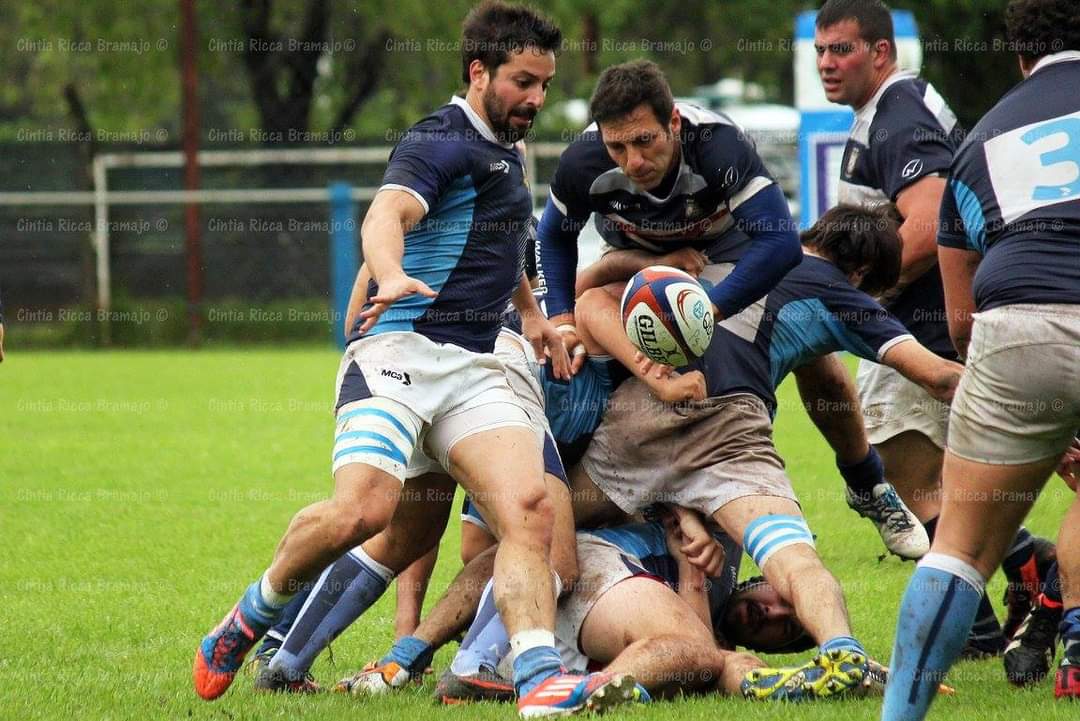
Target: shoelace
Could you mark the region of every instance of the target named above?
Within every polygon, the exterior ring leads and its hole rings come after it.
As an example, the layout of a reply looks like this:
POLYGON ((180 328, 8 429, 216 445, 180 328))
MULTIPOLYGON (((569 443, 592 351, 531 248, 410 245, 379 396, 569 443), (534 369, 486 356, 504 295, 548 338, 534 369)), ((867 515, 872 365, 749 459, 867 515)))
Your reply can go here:
POLYGON ((1022 645, 1040 647, 1053 646, 1056 642, 1058 622, 1053 612, 1041 607, 1036 607, 1030 614, 1024 628, 1018 634, 1022 645))
POLYGON ((910 531, 914 526, 901 506, 899 498, 894 489, 890 489, 874 499, 871 505, 871 511, 892 531, 910 531))

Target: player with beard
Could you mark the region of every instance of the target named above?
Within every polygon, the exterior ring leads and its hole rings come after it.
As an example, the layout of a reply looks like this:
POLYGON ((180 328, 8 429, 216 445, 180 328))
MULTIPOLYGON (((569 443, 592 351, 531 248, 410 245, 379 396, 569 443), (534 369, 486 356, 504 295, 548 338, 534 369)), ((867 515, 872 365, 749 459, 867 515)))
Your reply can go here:
MULTIPOLYGON (((543 479, 542 451, 524 409, 511 391, 502 366, 492 353, 504 307, 512 295, 541 358, 546 345, 558 367, 569 363, 557 332, 540 312, 520 269, 521 245, 531 218, 532 204, 521 156, 513 144, 527 132, 553 77, 562 34, 550 21, 528 8, 491 2, 476 7, 465 20, 462 43, 463 76, 469 90, 411 128, 392 152, 380 191, 372 202, 362 228, 365 261, 373 277, 368 304, 352 334, 337 377, 337 434, 332 455, 335 489, 332 499, 307 507, 294 517, 267 572, 253 583, 225 620, 204 638, 195 655, 193 678, 198 694, 209 701, 225 692, 248 651, 275 621, 300 585, 391 522, 406 482, 423 496, 415 481, 431 471, 447 470, 483 507, 501 541, 495 561, 498 603, 513 637, 515 681, 522 716, 562 714, 632 698, 634 680, 613 674, 565 677, 554 643, 554 612, 558 583, 550 569, 552 510, 543 479)), ((411 667, 419 658, 394 660, 411 667)))

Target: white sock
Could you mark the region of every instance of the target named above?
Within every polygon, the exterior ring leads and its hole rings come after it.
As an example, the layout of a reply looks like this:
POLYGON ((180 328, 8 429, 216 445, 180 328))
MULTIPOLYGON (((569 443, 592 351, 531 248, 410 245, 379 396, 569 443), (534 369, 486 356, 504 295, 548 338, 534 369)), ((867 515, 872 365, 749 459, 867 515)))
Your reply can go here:
POLYGON ((555 644, 554 632, 544 629, 530 629, 521 631, 515 634, 510 638, 511 656, 515 659, 522 653, 530 649, 540 647, 550 647, 554 648, 555 644))
POLYGON ((273 589, 268 578, 268 571, 263 574, 260 583, 260 594, 264 603, 275 609, 281 609, 290 601, 295 594, 280 594, 273 589))

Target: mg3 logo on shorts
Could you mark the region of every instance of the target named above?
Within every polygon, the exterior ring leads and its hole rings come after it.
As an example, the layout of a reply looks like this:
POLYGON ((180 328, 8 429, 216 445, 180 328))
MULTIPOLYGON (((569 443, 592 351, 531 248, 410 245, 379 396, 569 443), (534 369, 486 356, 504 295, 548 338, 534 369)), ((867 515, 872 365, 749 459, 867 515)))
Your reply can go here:
POLYGON ((381 375, 403 383, 403 385, 407 386, 411 385, 411 378, 407 372, 397 371, 390 369, 382 369, 381 375))

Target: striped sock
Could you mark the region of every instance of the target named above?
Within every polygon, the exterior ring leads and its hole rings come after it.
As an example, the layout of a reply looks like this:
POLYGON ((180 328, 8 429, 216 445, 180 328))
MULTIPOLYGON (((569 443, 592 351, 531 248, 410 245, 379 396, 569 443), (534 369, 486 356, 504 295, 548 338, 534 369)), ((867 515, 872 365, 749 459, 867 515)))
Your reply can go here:
POLYGON ((341 632, 351 624, 382 596, 394 575, 391 571, 369 557, 360 547, 356 547, 325 570, 316 583, 307 601, 289 630, 281 647, 272 660, 270 668, 281 671, 291 680, 303 679, 316 658, 341 632))

